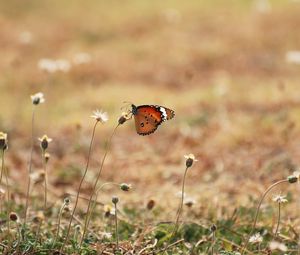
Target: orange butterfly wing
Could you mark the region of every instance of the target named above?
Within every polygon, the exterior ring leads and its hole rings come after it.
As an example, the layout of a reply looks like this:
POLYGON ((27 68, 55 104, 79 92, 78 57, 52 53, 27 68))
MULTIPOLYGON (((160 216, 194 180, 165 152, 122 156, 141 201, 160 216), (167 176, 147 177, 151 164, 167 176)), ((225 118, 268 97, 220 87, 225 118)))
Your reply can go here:
POLYGON ((136 130, 138 134, 143 135, 148 135, 154 132, 163 121, 168 120, 174 117, 174 111, 164 107, 150 105, 152 106, 145 105, 141 105, 143 106, 138 106, 134 115, 135 121, 136 130))

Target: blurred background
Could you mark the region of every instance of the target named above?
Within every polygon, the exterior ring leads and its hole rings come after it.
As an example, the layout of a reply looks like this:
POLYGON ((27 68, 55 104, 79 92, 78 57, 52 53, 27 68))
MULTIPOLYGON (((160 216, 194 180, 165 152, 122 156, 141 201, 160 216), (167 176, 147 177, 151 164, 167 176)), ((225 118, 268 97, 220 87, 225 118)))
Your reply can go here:
MULTIPOLYGON (((90 116, 93 110, 102 109, 109 113, 110 119, 108 123, 98 128, 93 160, 85 188, 88 193, 101 159, 105 141, 115 125, 124 101, 130 101, 136 104, 159 104, 174 109, 176 118, 163 124, 154 134, 144 137, 136 135, 133 120, 120 127, 114 139, 104 172, 103 181, 113 180, 132 183, 137 195, 129 197, 135 204, 153 197, 158 200, 169 197, 161 206, 166 206, 170 212, 177 206, 177 197, 184 168, 184 154, 194 153, 199 160, 189 173, 187 193, 201 214, 210 209, 204 201, 210 201, 211 208, 220 208, 216 212, 222 214, 224 206, 232 205, 231 210, 238 204, 248 203, 251 196, 257 197, 267 184, 285 177, 296 169, 300 156, 299 139, 300 107, 300 0, 191 0, 187 1, 101 0, 72 1, 58 0, 0 1, 0 130, 8 133, 10 146, 8 163, 11 177, 15 183, 23 183, 29 154, 32 104, 29 96, 37 92, 45 93, 46 102, 38 107, 36 114, 36 137, 41 137, 45 133, 53 139, 50 150, 51 154, 50 182, 63 190, 58 195, 73 190, 84 166, 93 122, 90 116)), ((38 140, 36 141, 34 170, 41 168, 38 140)), ((20 184, 20 194, 24 190, 20 184)))

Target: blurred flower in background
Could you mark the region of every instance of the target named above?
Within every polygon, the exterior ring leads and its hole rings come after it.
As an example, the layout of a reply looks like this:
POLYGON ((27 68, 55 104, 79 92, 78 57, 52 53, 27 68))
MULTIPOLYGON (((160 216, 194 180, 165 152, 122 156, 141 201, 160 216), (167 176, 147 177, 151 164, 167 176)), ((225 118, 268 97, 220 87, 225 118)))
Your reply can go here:
POLYGON ((39 60, 38 64, 38 68, 43 71, 45 71, 49 73, 54 73, 58 71, 65 72, 65 73, 71 70, 71 64, 68 60, 64 59, 59 59, 55 60, 46 58, 43 58, 39 60))
POLYGON ((300 64, 300 51, 292 50, 294 51, 288 51, 285 56, 285 58, 286 62, 296 64, 300 64))
POLYGON ((75 54, 73 58, 73 62, 75 65, 79 65, 86 64, 92 61, 90 60, 92 59, 90 54, 83 52, 75 54))
POLYGON ((33 36, 31 32, 29 31, 22 31, 19 35, 18 39, 21 44, 31 44, 33 40, 33 36))

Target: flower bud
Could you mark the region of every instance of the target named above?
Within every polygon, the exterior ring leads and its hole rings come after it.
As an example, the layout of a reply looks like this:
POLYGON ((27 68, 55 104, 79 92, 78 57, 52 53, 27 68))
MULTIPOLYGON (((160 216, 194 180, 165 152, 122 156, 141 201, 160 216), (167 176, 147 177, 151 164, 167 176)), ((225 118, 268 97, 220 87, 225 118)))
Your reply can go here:
POLYGON ((211 232, 215 232, 217 229, 217 227, 214 223, 210 228, 211 232))
POLYGON ((155 203, 156 203, 154 199, 150 199, 147 204, 146 206, 149 211, 153 209, 155 205, 155 203))
POLYGON ((34 217, 33 218, 33 222, 37 224, 43 222, 45 220, 45 216, 43 212, 44 211, 38 211, 34 217))
POLYGON ((41 104, 39 103, 44 103, 45 101, 43 93, 37 93, 33 95, 32 94, 31 99, 33 104, 36 105, 41 104))
POLYGON ((125 122, 131 118, 130 115, 130 113, 128 112, 123 112, 121 116, 118 121, 119 125, 121 125, 125 123, 125 122))
POLYGON ((120 184, 120 189, 127 192, 127 191, 131 190, 131 185, 129 184, 124 183, 120 184))
POLYGON ((64 200, 64 203, 67 207, 70 203, 70 198, 68 197, 67 196, 64 200))
POLYGON ((15 222, 18 221, 19 218, 17 214, 13 212, 12 211, 9 215, 10 220, 15 222))
POLYGON ((292 175, 290 176, 288 176, 287 179, 289 183, 295 183, 299 180, 298 179, 296 176, 292 175))
POLYGON ((46 150, 47 149, 49 144, 52 140, 51 138, 50 138, 46 135, 45 135, 41 138, 39 138, 40 143, 41 141, 40 145, 43 150, 46 150))
POLYGON ((50 158, 50 154, 49 153, 45 153, 44 157, 46 162, 47 164, 50 158))
POLYGON ((124 116, 121 116, 118 121, 118 122, 120 125, 124 124, 127 120, 124 116))
POLYGON ((186 167, 189 168, 192 166, 194 161, 196 161, 194 162, 198 161, 193 154, 191 154, 183 156, 186 158, 186 167))
POLYGON ((112 198, 112 202, 113 204, 117 204, 119 202, 119 198, 117 196, 113 196, 112 198))
POLYGON ((81 226, 79 225, 75 225, 74 229, 75 227, 75 231, 80 232, 81 230, 81 226))
POLYGON ((3 151, 7 149, 7 134, 2 132, 0 132, 0 150, 4 150, 3 151))

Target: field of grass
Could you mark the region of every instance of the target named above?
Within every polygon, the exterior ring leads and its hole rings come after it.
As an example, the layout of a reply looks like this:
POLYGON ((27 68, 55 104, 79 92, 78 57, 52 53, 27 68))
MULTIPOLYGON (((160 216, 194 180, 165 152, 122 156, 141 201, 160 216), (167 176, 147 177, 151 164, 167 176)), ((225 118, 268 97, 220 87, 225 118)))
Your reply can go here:
POLYGON ((232 254, 250 254, 300 255, 300 223, 299 177, 300 153, 300 0, 164 0, 110 0, 71 0, 0 1, 0 133, 0 143, 1 168, 0 191, 0 254, 176 254, 232 254), (141 136, 136 133, 133 118, 121 125, 113 132, 126 105, 125 101, 138 105, 149 104, 162 105, 175 110, 175 118, 164 123, 150 136, 141 136), (109 120, 103 124, 90 117, 96 109, 108 112, 109 120), (33 105, 30 96, 38 92, 44 93, 45 103, 33 105), (39 139, 46 135, 53 139, 43 151, 39 139), (187 168, 185 155, 194 154, 197 161, 187 168), (92 210, 89 225, 85 228, 90 197, 92 210), (182 209, 181 204, 183 182, 185 190, 182 209), (45 152, 50 154, 49 160, 45 161, 45 152), (96 201, 93 187, 98 190, 96 201), (94 185, 100 170, 99 181, 94 185))

